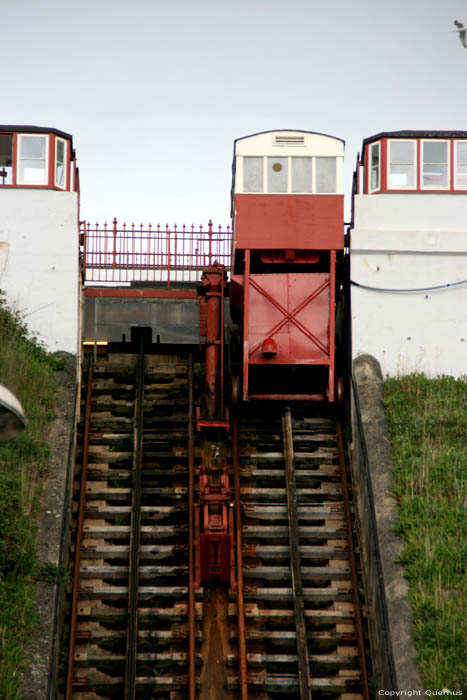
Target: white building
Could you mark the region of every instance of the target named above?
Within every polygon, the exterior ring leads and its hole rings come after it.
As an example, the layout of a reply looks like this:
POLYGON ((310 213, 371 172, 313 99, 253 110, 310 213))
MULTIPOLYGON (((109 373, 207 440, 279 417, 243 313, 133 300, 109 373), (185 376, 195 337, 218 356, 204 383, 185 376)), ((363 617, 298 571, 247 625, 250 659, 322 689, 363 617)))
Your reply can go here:
POLYGON ((444 374, 459 377, 467 373, 467 132, 437 131, 399 131, 381 133, 365 140, 356 176, 353 200, 353 226, 351 230, 351 289, 353 357, 369 352, 379 360, 384 375, 401 375, 420 371, 431 377, 444 374))
POLYGON ((28 126, 0 126, 0 289, 5 293, 9 305, 23 316, 32 334, 36 335, 50 351, 63 350, 76 353, 78 349, 79 289, 78 218, 79 193, 77 171, 71 136, 56 129, 28 126))

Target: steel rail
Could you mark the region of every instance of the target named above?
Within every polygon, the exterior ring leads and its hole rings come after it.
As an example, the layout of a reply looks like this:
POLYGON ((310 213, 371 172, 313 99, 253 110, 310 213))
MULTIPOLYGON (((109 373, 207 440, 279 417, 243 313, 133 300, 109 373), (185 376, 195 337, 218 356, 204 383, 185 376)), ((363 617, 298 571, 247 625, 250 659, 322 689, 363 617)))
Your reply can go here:
POLYGON ((362 694, 364 700, 369 700, 369 692, 364 643, 362 622, 358 587, 358 583, 354 549, 353 542, 353 533, 350 508, 345 461, 344 448, 341 423, 337 423, 338 456, 341 475, 342 488, 348 543, 349 561, 351 572, 354 615, 357 638, 359 661, 362 683, 362 694))
POLYGON ((136 682, 137 674, 136 667, 138 632, 138 599, 140 544, 141 516, 142 473, 144 395, 144 357, 143 340, 141 339, 140 350, 137 362, 136 373, 135 404, 133 430, 133 504, 131 517, 129 559, 128 612, 128 628, 126 650, 125 677, 125 700, 134 700, 136 692, 136 682))
POLYGON ((80 491, 80 497, 78 509, 78 517, 73 580, 69 645, 67 676, 66 695, 66 700, 70 700, 72 696, 72 692, 76 633, 77 611, 79 588, 79 578, 81 555, 81 547, 83 531, 84 517, 84 509, 86 498, 87 472, 88 460, 89 440, 91 407, 94 364, 94 359, 90 354, 88 373, 84 425, 83 446, 81 476, 80 491))
POLYGON ((291 415, 290 407, 286 407, 282 416, 283 440, 287 497, 291 579, 296 628, 298 672, 300 695, 301 700, 312 700, 311 685, 311 679, 306 626, 303 591, 300 564, 296 484, 294 465, 294 454, 291 415))
POLYGON ((238 428, 237 421, 235 419, 232 426, 232 454, 234 473, 235 505, 236 537, 235 545, 236 551, 237 587, 236 595, 237 599, 237 618, 238 634, 239 668, 240 696, 241 700, 248 700, 247 659, 246 650, 245 617, 243 589, 242 537, 240 479, 240 468, 238 442, 238 428))
POLYGON ((194 566, 194 430, 193 423, 194 419, 193 404, 193 362, 192 355, 190 352, 189 359, 189 368, 188 382, 189 398, 188 421, 188 488, 189 534, 188 548, 189 556, 189 573, 188 592, 189 596, 188 605, 188 662, 189 684, 189 700, 195 700, 196 686, 195 653, 195 596, 194 579, 195 575, 194 566))

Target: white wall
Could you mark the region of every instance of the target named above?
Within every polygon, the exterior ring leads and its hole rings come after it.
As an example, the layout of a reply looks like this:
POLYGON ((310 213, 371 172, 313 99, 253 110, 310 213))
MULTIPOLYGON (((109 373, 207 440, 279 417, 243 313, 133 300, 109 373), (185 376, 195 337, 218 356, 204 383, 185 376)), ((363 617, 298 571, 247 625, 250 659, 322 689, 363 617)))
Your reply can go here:
POLYGON ((0 289, 5 292, 10 306, 22 314, 32 334, 36 335, 50 351, 62 350, 74 353, 78 351, 78 304, 79 294, 77 194, 43 189, 14 189, 0 188, 0 289))
MULTIPOLYGON (((455 283, 467 279, 467 194, 444 195, 426 194, 356 195, 355 202, 355 227, 351 233, 351 279, 359 284, 386 289, 415 289, 455 283)), ((381 362, 383 373, 391 376, 422 372, 431 377, 447 374, 457 377, 467 374, 467 284, 442 289, 397 293, 362 289, 352 286, 352 329, 353 357, 369 352, 381 362)))

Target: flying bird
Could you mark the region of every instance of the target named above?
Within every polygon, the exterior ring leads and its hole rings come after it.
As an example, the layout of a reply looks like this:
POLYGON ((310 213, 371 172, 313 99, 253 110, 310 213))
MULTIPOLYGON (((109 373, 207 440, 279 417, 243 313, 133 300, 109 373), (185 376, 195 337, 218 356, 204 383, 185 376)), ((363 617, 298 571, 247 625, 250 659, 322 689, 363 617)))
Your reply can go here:
POLYGON ((455 19, 454 24, 454 25, 458 28, 452 31, 457 32, 459 33, 459 38, 464 48, 467 48, 467 26, 466 26, 462 23, 456 20, 455 19))

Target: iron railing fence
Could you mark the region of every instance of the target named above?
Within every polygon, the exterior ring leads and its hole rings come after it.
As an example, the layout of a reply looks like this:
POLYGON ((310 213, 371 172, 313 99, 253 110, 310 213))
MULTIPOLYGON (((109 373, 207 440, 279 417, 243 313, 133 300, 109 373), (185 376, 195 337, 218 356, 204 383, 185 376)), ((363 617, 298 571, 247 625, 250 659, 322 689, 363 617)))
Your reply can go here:
POLYGON ((109 227, 106 223, 101 226, 97 223, 93 226, 86 222, 80 222, 80 251, 83 279, 84 283, 112 283, 117 284, 137 282, 166 282, 169 286, 171 282, 193 282, 200 278, 199 272, 216 261, 229 269, 231 264, 232 233, 229 227, 223 230, 220 226, 215 228, 210 220, 207 228, 191 226, 173 227, 166 226, 120 225, 115 218, 109 227))

